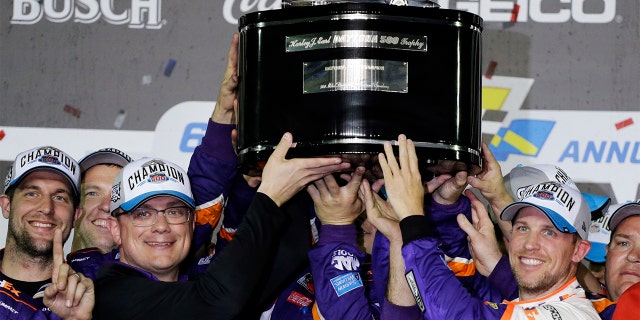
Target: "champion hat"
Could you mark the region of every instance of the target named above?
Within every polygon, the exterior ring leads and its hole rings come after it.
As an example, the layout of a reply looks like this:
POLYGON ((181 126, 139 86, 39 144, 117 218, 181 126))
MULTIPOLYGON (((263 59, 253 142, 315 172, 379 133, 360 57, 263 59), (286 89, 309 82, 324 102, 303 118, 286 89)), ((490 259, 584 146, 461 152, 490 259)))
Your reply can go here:
POLYGON ((52 146, 43 146, 31 149, 18 154, 10 167, 5 180, 3 193, 6 193, 8 189, 17 185, 30 173, 41 170, 46 170, 58 173, 64 176, 69 182, 71 186, 75 201, 79 201, 80 167, 77 161, 66 153, 52 146))
POLYGON ((110 164, 117 165, 123 167, 127 164, 133 161, 133 160, 130 156, 118 149, 114 148, 103 148, 87 155, 79 161, 81 172, 85 172, 92 167, 99 164, 110 164))
POLYGON ((611 219, 609 221, 609 230, 615 230, 622 221, 628 217, 636 215, 640 215, 640 201, 637 202, 633 202, 627 203, 621 206, 613 212, 611 219))
POLYGON ((582 239, 587 239, 591 215, 588 206, 577 189, 568 186, 555 181, 550 181, 528 186, 522 193, 522 199, 505 207, 500 215, 502 220, 507 221, 512 221, 520 210, 526 207, 534 207, 540 209, 552 222, 557 229, 564 233, 578 233, 582 239))
POLYGON ((149 199, 160 196, 172 196, 179 199, 191 208, 195 208, 195 202, 191 191, 189 179, 185 170, 173 163, 165 160, 154 158, 142 158, 126 165, 115 178, 112 188, 110 207, 112 216, 116 210, 121 209, 126 212, 136 208, 149 199))
POLYGON ((591 243, 591 249, 584 258, 590 261, 597 263, 605 263, 606 247, 610 241, 611 235, 611 230, 609 226, 609 222, 614 212, 625 204, 615 204, 610 206, 601 218, 591 221, 591 225, 589 229, 588 239, 591 243))
MULTIPOLYGON (((524 191, 528 186, 548 181, 556 181, 578 190, 577 186, 564 170, 557 166, 549 164, 537 164, 525 166, 521 164, 515 167, 507 174, 503 178, 505 187, 514 200, 518 201, 522 199, 522 195, 524 191)), ((606 211, 611 202, 611 198, 582 192, 582 195, 588 206, 591 213, 591 220, 600 219, 606 211)))

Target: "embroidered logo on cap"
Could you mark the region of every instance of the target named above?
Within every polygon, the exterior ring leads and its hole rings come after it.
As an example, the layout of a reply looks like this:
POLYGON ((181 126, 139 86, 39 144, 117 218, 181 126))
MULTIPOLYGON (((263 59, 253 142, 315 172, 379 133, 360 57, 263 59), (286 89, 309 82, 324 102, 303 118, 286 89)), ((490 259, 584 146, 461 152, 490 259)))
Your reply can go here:
POLYGON ((111 202, 115 202, 114 203, 121 199, 121 184, 119 181, 116 185, 112 186, 111 201, 111 202))

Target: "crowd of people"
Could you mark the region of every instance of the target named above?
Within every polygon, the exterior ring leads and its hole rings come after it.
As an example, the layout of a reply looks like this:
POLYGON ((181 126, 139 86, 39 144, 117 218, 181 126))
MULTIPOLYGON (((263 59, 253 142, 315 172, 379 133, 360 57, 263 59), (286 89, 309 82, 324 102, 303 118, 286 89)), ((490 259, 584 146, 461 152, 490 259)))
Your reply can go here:
POLYGON ((234 35, 229 52, 227 67, 204 138, 194 152, 187 171, 166 159, 147 157, 135 160, 116 148, 99 149, 78 161, 53 146, 42 146, 19 153, 9 171, 0 200, 3 215, 9 222, 5 248, 0 253, 0 319, 522 319, 628 319, 637 315, 640 292, 640 201, 612 206, 609 198, 581 192, 567 173, 557 166, 546 164, 515 167, 505 175, 487 145, 482 145, 483 169, 474 177, 464 171, 440 175, 423 182, 413 141, 400 133, 395 154, 390 141, 377 157, 384 179, 368 180, 365 167, 352 167, 340 157, 285 158, 296 137, 285 132, 259 176, 249 176, 240 171, 235 150, 237 106, 238 36, 234 35), (75 227, 71 253, 65 258, 62 247, 75 227))

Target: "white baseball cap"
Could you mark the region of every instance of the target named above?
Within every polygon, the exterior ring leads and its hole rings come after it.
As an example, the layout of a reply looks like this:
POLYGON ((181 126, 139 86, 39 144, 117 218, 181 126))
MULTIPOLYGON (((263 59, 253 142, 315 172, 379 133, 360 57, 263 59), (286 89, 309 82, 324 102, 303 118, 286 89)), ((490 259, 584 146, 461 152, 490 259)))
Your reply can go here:
POLYGON ((589 229, 588 239, 591 243, 591 248, 585 257, 588 261, 599 263, 605 263, 606 247, 610 241, 611 235, 611 230, 609 226, 609 223, 614 212, 625 204, 615 204, 610 206, 601 218, 591 221, 591 225, 589 229))
POLYGON ((578 190, 555 181, 548 181, 527 187, 522 193, 522 199, 507 206, 503 210, 500 216, 503 221, 512 221, 521 209, 527 207, 534 207, 540 209, 552 222, 557 229, 564 233, 578 233, 582 239, 587 239, 591 213, 582 196, 578 190))
POLYGON ((112 190, 110 208, 112 216, 117 209, 125 211, 130 211, 136 208, 144 202, 152 198, 160 196, 172 196, 182 201, 191 208, 195 208, 195 202, 191 191, 190 182, 187 173, 180 166, 168 161, 156 158, 142 158, 126 165, 115 178, 112 190))
POLYGON ((131 157, 122 151, 118 149, 114 148, 103 148, 87 155, 79 161, 81 172, 85 172, 92 167, 99 164, 113 164, 118 166, 123 167, 134 160, 131 157))
POLYGON ((31 149, 18 154, 11 166, 5 180, 3 193, 6 193, 8 189, 17 185, 29 174, 35 171, 44 170, 52 171, 60 174, 66 178, 72 187, 75 201, 79 201, 80 167, 77 161, 66 153, 52 146, 43 146, 31 149))
POLYGON ((640 200, 637 202, 633 202, 627 203, 621 206, 613 212, 611 219, 609 221, 609 230, 615 230, 622 221, 628 217, 636 215, 640 215, 640 200))
MULTIPOLYGON (((564 170, 557 166, 550 164, 539 164, 525 165, 519 164, 503 177, 505 187, 514 200, 518 201, 522 199, 522 195, 524 191, 528 186, 548 181, 556 181, 580 191, 577 186, 564 170)), ((600 219, 610 204, 611 198, 582 192, 582 195, 588 206, 591 213, 591 220, 600 219)))

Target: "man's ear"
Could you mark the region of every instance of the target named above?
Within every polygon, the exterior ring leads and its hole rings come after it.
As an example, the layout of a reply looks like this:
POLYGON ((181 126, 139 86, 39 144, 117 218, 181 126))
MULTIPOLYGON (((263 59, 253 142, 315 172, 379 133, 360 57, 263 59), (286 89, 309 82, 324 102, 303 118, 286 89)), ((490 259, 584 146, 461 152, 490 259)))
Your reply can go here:
POLYGON ((84 210, 82 206, 78 206, 78 207, 75 212, 74 219, 74 227, 77 222, 78 222, 82 215, 84 210))
POLYGON ((2 211, 2 214, 4 218, 8 219, 10 214, 10 201, 8 196, 4 194, 2 195, 0 195, 0 207, 2 211))
POLYGON ((576 246, 572 260, 573 262, 580 263, 589 251, 591 248, 591 244, 589 241, 580 239, 576 244, 576 246))
POLYGON ((112 235, 114 242, 119 246, 122 244, 120 231, 118 219, 110 216, 107 221, 108 222, 107 224, 110 231, 112 235))
POLYGON ((79 220, 83 212, 83 210, 81 206, 78 206, 75 210, 74 218, 72 226, 75 228, 76 226, 76 224, 79 220))

